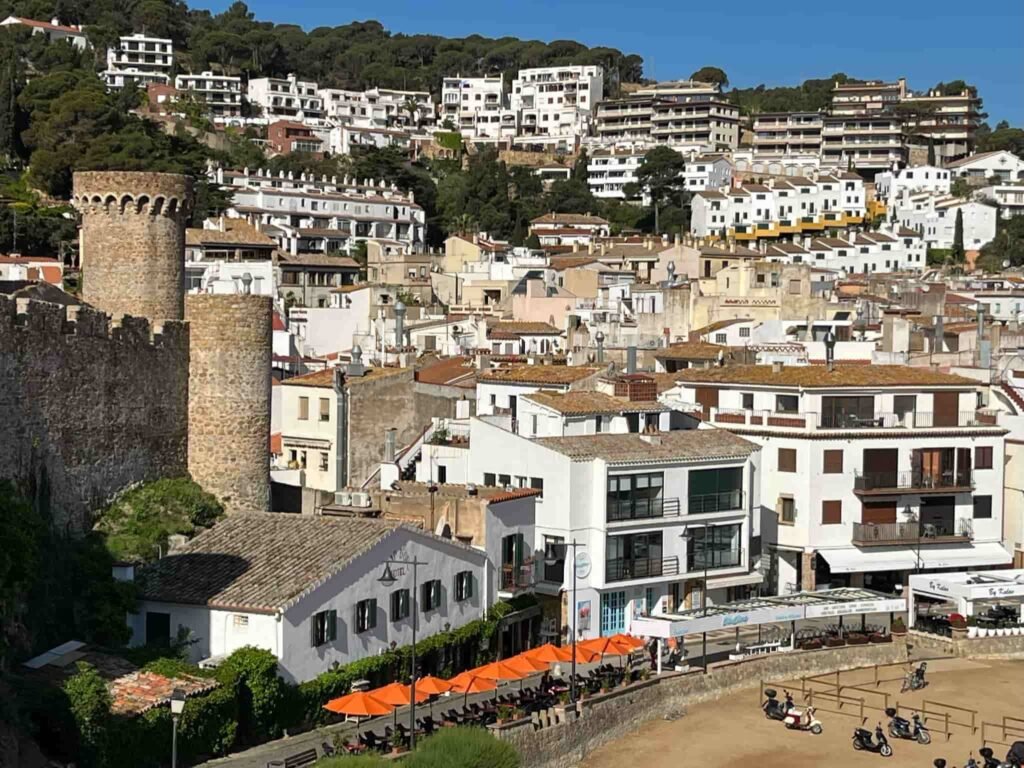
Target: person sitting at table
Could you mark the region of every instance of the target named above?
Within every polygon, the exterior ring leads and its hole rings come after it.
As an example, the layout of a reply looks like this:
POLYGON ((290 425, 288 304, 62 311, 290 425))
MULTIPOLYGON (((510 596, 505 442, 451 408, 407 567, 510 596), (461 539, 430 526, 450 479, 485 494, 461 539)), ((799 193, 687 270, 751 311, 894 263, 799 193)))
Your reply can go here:
POLYGON ((549 672, 545 671, 542 676, 540 682, 540 690, 545 694, 549 693, 553 685, 553 681, 549 672))

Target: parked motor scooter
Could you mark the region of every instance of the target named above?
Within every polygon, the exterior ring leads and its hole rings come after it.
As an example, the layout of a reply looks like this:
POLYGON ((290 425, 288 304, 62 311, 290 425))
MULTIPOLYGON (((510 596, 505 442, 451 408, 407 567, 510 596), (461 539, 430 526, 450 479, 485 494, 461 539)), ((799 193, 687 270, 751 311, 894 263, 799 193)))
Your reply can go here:
POLYGON ((880 723, 875 728, 874 741, 870 731, 862 728, 855 728, 853 736, 853 746, 855 750, 860 750, 874 752, 880 754, 884 757, 891 757, 894 751, 888 742, 880 723))
POLYGON ((911 720, 899 717, 896 708, 887 708, 884 713, 891 718, 888 729, 891 737, 895 739, 903 739, 914 740, 923 745, 928 745, 931 741, 929 730, 922 724, 919 714, 914 713, 911 720))
POLYGON ((791 708, 783 721, 786 727, 795 730, 800 730, 809 731, 816 735, 820 735, 823 730, 822 724, 815 715, 815 708, 811 706, 803 710, 795 708, 791 708))
POLYGON ((983 764, 978 764, 977 768, 1013 768, 1011 763, 1002 761, 995 757, 994 752, 990 747, 983 747, 979 749, 979 753, 984 762, 983 764))
POLYGON ((762 706, 766 718, 780 721, 784 721, 787 715, 794 707, 792 695, 787 691, 785 691, 785 703, 777 701, 777 692, 773 689, 767 689, 764 691, 766 699, 762 706))
POLYGON ((927 662, 921 662, 919 666, 914 670, 906 675, 901 688, 901 692, 914 691, 919 690, 927 686, 927 682, 925 676, 927 668, 927 662))

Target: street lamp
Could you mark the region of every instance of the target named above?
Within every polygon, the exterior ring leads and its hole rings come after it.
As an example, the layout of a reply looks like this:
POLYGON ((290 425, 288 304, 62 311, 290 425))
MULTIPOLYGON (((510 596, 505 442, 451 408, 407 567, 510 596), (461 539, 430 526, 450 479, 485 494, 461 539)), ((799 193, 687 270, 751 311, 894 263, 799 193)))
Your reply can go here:
MULTIPOLYGON (((685 536, 694 528, 703 528, 703 536, 701 548, 701 555, 703 562, 703 575, 701 597, 702 618, 706 618, 707 612, 708 568, 708 533, 711 526, 708 522, 701 524, 690 524, 684 527, 683 534, 685 536)), ((702 665, 704 673, 707 673, 707 634, 706 630, 702 634, 702 665)), ((690 540, 687 544, 689 556, 690 540)))
POLYGON ((393 564, 402 566, 411 565, 413 573, 413 586, 411 598, 412 628, 412 637, 410 661, 410 679, 409 746, 411 752, 415 747, 416 731, 415 727, 416 687, 416 641, 417 619, 418 567, 428 563, 414 558, 410 560, 386 560, 384 570, 378 580, 384 587, 390 587, 397 581, 396 576, 391 567, 393 564))
POLYGON ((172 751, 171 768, 177 768, 177 736, 178 722, 184 708, 186 697, 184 690, 180 688, 174 688, 171 694, 170 701, 170 706, 172 721, 172 751))
POLYGON ((570 543, 561 543, 549 544, 545 553, 545 564, 554 565, 561 558, 565 563, 567 550, 571 548, 573 552, 572 583, 571 598, 572 603, 571 642, 572 653, 571 662, 570 703, 576 703, 576 656, 577 622, 578 607, 576 598, 577 580, 578 571, 584 571, 583 578, 589 575, 589 562, 577 564, 577 549, 587 546, 574 538, 570 543))

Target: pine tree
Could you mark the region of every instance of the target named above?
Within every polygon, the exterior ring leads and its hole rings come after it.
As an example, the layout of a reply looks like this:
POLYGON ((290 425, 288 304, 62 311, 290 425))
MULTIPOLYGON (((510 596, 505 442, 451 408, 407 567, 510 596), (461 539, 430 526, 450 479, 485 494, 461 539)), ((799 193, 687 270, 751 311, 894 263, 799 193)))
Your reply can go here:
POLYGON ((950 262, 955 265, 962 265, 966 259, 966 255, 964 245, 963 218, 962 208, 958 207, 955 220, 953 245, 950 254, 950 262))

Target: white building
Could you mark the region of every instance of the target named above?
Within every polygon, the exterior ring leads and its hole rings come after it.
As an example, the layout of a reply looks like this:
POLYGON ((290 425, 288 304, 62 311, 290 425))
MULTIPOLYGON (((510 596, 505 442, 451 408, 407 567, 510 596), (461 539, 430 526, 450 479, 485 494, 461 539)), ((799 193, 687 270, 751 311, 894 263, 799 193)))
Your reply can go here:
POLYGON ((1024 215, 1024 182, 1006 183, 981 188, 977 191, 976 198, 980 201, 991 202, 998 206, 1003 218, 1009 218, 1020 215, 1024 215))
POLYGON ((775 530, 770 585, 780 593, 833 586, 862 586, 891 592, 911 571, 1007 565, 1012 559, 1002 545, 1004 429, 995 425, 995 413, 978 410, 978 386, 971 379, 905 366, 787 366, 775 365, 683 370, 675 374, 679 385, 665 395, 702 411, 705 420, 761 444, 761 503, 775 530))
POLYGON ((22 26, 30 29, 32 34, 45 36, 48 41, 52 42, 64 40, 79 50, 85 50, 89 45, 87 37, 83 30, 82 25, 59 25, 59 20, 55 18, 48 22, 19 17, 12 15, 0 22, 0 26, 22 26))
POLYGON ((754 116, 753 120, 754 142, 754 153, 760 160, 780 159, 793 155, 820 155, 822 142, 822 116, 820 112, 792 112, 790 113, 761 113, 754 116))
POLYGON ((977 154, 946 164, 955 176, 962 177, 977 183, 983 183, 995 177, 1005 182, 1024 180, 1024 160, 1009 151, 1002 150, 977 154))
POLYGON ((496 599, 496 573, 484 551, 423 531, 388 521, 291 514, 244 514, 227 517, 177 551, 142 568, 137 576, 140 591, 137 612, 128 616, 132 645, 169 643, 184 632, 189 639, 189 660, 214 664, 244 645, 269 650, 278 658, 281 677, 290 682, 306 682, 331 668, 411 643, 414 599, 418 640, 482 617, 496 599), (387 559, 415 560, 426 562, 418 570, 418 585, 414 588, 412 568, 391 564, 392 583, 381 583, 387 559))
POLYGON ((418 128, 435 124, 435 111, 429 92, 374 88, 362 91, 322 88, 320 92, 327 117, 335 124, 363 128, 379 128, 384 129, 402 126, 409 128, 418 128))
MULTIPOLYGON (((701 605, 705 574, 709 602, 720 602, 746 593, 763 578, 751 569, 758 558, 754 511, 757 507, 756 446, 723 430, 709 429, 638 433, 627 422, 646 407, 622 397, 614 407, 593 401, 592 393, 577 393, 549 405, 546 400, 538 400, 538 429, 564 435, 529 438, 487 418, 471 419, 470 479, 482 483, 510 478, 511 484, 539 488, 544 492, 537 505, 535 533, 537 550, 574 540, 582 546, 576 556, 576 604, 569 609, 576 615, 579 637, 586 638, 628 631, 632 618, 701 605), (580 434, 578 429, 596 421, 622 422, 617 433, 580 434)), ((566 592, 568 585, 560 583, 553 585, 566 592)))
POLYGON ((151 83, 170 84, 170 77, 174 62, 173 41, 169 39, 150 37, 142 33, 137 33, 132 35, 119 37, 118 46, 107 49, 107 67, 103 75, 108 88, 119 88, 133 84, 142 88, 151 83))
POLYGON ((262 109, 262 117, 268 122, 285 119, 314 124, 320 124, 325 116, 324 105, 316 82, 300 80, 295 74, 290 74, 285 78, 256 78, 249 80, 247 90, 248 101, 262 109))
POLYGON ((503 83, 503 76, 464 78, 459 76, 443 78, 440 109, 440 121, 449 122, 467 139, 513 139, 517 131, 516 113, 507 106, 503 83))
POLYGON ((929 248, 946 249, 953 247, 957 210, 962 212, 964 249, 968 251, 977 251, 995 238, 997 218, 996 207, 981 202, 964 200, 960 198, 939 196, 926 193, 909 195, 897 201, 894 212, 898 222, 903 226, 919 232, 929 248))
POLYGON ((727 155, 695 155, 688 159, 685 165, 683 174, 685 189, 692 192, 731 186, 733 165, 727 155))
POLYGON ((206 105, 208 112, 215 121, 220 122, 233 118, 241 117, 242 93, 241 77, 218 75, 208 70, 198 74, 182 74, 175 77, 175 88, 180 91, 188 92, 206 105))
POLYGON ((362 127, 350 125, 342 125, 330 129, 328 145, 331 154, 338 154, 347 155, 351 154, 354 148, 375 148, 379 149, 392 146, 398 147, 403 150, 408 150, 413 136, 407 131, 378 127, 362 127))
POLYGON ((616 150, 602 150, 598 149, 589 155, 587 168, 588 174, 588 186, 595 197, 602 199, 625 199, 624 187, 628 184, 636 182, 635 173, 643 162, 646 151, 630 149, 616 150))
POLYGON ((878 198, 884 200, 898 198, 911 193, 926 192, 943 195, 949 195, 951 183, 951 171, 934 166, 923 165, 890 170, 875 175, 875 191, 878 198))
POLYGON ((608 237, 610 233, 610 222, 598 216, 587 214, 563 214, 549 213, 531 220, 529 233, 537 235, 541 245, 589 245, 591 241, 601 237, 608 237))
POLYGON ((581 137, 588 133, 592 118, 603 95, 603 68, 595 65, 532 68, 520 70, 512 84, 511 106, 519 121, 518 135, 524 138, 526 143, 560 145, 571 150, 581 137))
POLYGON ((351 285, 332 289, 328 307, 291 307, 288 311, 289 326, 300 340, 307 354, 322 357, 334 353, 351 351, 356 335, 366 334, 370 332, 371 288, 367 285, 351 285))

